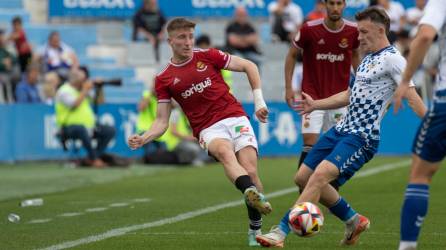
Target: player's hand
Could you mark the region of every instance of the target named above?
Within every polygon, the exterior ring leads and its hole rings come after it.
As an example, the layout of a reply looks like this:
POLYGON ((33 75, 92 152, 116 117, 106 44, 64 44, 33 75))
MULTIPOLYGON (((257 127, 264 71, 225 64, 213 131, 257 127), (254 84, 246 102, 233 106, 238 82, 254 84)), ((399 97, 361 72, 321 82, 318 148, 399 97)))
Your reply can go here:
POLYGON ((255 112, 255 114, 259 121, 263 122, 261 123, 266 123, 267 121, 269 112, 267 108, 266 107, 262 107, 264 108, 261 108, 255 112))
POLYGON ((288 105, 291 109, 296 110, 295 105, 296 107, 296 101, 301 99, 301 94, 292 90, 293 89, 287 89, 285 95, 285 99, 288 105))
POLYGON ((410 87, 408 82, 406 82, 402 81, 397 88, 394 94, 393 98, 393 102, 394 108, 393 106, 394 114, 395 114, 403 107, 402 100, 405 97, 406 93, 410 87))
POLYGON ((137 149, 141 147, 145 144, 144 140, 142 136, 137 134, 134 134, 128 138, 128 143, 129 147, 133 150, 137 149))
POLYGON ((84 82, 82 86, 82 91, 84 92, 88 92, 92 89, 94 85, 92 81, 91 80, 87 80, 89 81, 84 82))
POLYGON ((295 104, 295 110, 299 112, 300 115, 304 115, 310 113, 314 110, 315 110, 315 102, 311 96, 303 92, 302 93, 302 97, 304 97, 300 100, 297 100, 295 104))

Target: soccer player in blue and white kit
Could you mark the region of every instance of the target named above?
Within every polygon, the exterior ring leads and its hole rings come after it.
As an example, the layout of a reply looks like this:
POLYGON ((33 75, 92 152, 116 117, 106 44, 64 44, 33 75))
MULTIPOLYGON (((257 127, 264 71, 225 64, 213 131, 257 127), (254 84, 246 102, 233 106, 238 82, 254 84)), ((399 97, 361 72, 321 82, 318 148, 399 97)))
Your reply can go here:
POLYGON ((429 187, 433 176, 439 168, 441 162, 444 158, 446 154, 446 3, 442 0, 429 0, 422 18, 419 23, 419 29, 417 34, 411 45, 408 59, 408 63, 403 75, 400 85, 397 90, 394 97, 395 102, 394 109, 396 113, 401 105, 401 100, 409 87, 409 82, 414 73, 422 61, 435 36, 438 35, 438 41, 440 45, 440 56, 439 75, 438 80, 435 86, 434 100, 433 105, 423 120, 414 141, 412 150, 413 154, 411 171, 408 185, 405 192, 405 199, 402 208, 401 217, 400 250, 411 250, 416 249, 418 238, 422 223, 427 213, 429 197, 429 187))
MULTIPOLYGON (((344 222, 346 226, 345 235, 341 242, 344 245, 353 245, 359 240, 359 235, 369 227, 370 223, 369 219, 357 213, 339 194, 329 183, 334 180, 341 186, 347 181, 366 163, 373 157, 377 150, 380 138, 380 124, 399 82, 406 62, 396 48, 390 45, 386 35, 389 29, 390 21, 388 16, 383 10, 372 7, 356 14, 356 19, 358 23, 360 49, 367 53, 357 69, 356 78, 351 88, 325 99, 313 100, 310 95, 302 93, 304 98, 297 108, 303 114, 309 113, 315 110, 333 109, 348 105, 347 115, 333 128, 324 134, 309 153, 298 173, 298 183, 304 191, 295 203, 307 202, 320 203, 327 207, 334 215, 344 222)), ((256 237, 257 241, 267 247, 282 247, 286 236, 290 231, 288 224, 289 210, 282 219, 278 227, 274 228, 267 234, 256 237)), ((405 97, 409 99, 409 104, 418 116, 422 117, 426 111, 424 103, 413 88, 414 84, 410 83, 411 88, 405 93, 405 97)))

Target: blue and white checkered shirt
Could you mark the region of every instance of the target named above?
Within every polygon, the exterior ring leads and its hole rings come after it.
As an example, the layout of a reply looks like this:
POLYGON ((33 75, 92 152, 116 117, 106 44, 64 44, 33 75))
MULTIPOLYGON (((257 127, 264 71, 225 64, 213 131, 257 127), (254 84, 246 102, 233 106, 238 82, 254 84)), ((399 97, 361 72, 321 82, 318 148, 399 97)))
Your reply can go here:
POLYGON ((367 140, 380 140, 380 127, 381 121, 392 99, 394 92, 402 77, 402 73, 406 65, 406 61, 394 46, 388 46, 374 53, 368 54, 362 61, 357 70, 355 82, 351 88, 350 102, 346 116, 335 128, 339 131, 345 133, 358 135, 367 140))

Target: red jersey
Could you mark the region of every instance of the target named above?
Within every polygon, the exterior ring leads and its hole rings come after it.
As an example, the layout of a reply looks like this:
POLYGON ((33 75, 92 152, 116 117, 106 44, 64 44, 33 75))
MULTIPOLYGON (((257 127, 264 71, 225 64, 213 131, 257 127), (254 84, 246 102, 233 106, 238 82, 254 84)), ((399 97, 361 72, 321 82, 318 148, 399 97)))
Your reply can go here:
POLYGON ((303 68, 302 91, 308 94, 314 99, 322 99, 346 90, 349 85, 350 69, 351 65, 352 51, 358 48, 359 44, 358 37, 358 32, 356 24, 344 19, 344 23, 342 27, 335 31, 329 29, 324 23, 324 19, 315 20, 307 22, 303 25, 293 41, 293 45, 303 50, 303 68))
POLYGON ((156 76, 155 83, 155 89, 159 103, 170 102, 171 98, 175 99, 179 104, 188 119, 193 131, 194 136, 197 137, 202 130, 212 125, 221 120, 231 117, 247 116, 241 105, 229 91, 229 88, 223 79, 220 70, 227 67, 231 59, 230 55, 216 49, 208 49, 206 50, 194 49, 192 58, 181 64, 175 64, 171 62, 156 76))
POLYGON ((27 39, 24 31, 23 30, 19 30, 21 31, 18 31, 18 37, 14 40, 16 49, 18 54, 21 55, 27 54, 31 53, 31 48, 27 41, 27 39))

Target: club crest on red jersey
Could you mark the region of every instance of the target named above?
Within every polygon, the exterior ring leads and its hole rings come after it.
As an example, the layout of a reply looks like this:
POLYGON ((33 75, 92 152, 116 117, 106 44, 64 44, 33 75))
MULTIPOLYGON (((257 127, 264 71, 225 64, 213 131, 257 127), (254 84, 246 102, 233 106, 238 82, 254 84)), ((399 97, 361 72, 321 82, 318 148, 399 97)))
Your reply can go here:
POLYGON ((339 47, 343 48, 347 48, 349 46, 348 41, 348 39, 346 38, 342 38, 339 44, 338 43, 339 47))
POLYGON ((202 72, 206 70, 207 69, 207 65, 200 61, 199 60, 196 64, 196 68, 198 72, 202 72))

